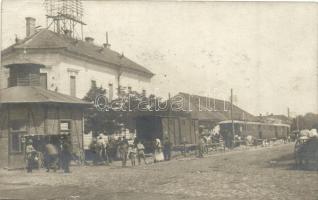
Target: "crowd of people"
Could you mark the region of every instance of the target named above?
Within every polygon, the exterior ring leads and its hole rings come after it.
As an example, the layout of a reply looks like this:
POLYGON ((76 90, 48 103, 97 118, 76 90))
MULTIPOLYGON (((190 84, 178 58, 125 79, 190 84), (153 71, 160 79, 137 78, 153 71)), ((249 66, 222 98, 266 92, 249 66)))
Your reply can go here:
MULTIPOLYGON (((146 157, 152 157, 154 163, 170 160, 173 146, 169 138, 165 136, 161 141, 158 137, 152 140, 151 144, 147 143, 147 141, 142 141, 137 138, 128 140, 125 136, 114 139, 114 138, 101 135, 93 139, 90 145, 90 151, 92 155, 92 163, 95 165, 110 165, 115 160, 120 160, 122 167, 126 167, 130 160, 131 166, 135 166, 137 161, 139 166, 141 163, 148 164, 146 157), (144 142, 146 145, 147 149, 146 150, 144 142)), ((44 146, 42 154, 38 151, 34 148, 32 139, 28 139, 26 147, 26 164, 27 172, 31 172, 37 162, 39 162, 41 155, 43 155, 43 165, 47 170, 48 173, 52 169, 55 173, 58 169, 62 169, 66 173, 70 173, 70 163, 73 158, 72 153, 72 146, 68 140, 62 137, 58 143, 52 143, 48 142, 41 146, 44 146)), ((209 136, 201 135, 197 144, 194 149, 195 149, 198 157, 202 157, 210 151, 208 150, 216 150, 219 148, 225 149, 227 144, 226 141, 221 134, 213 134, 209 136)), ((243 139, 235 135, 233 141, 234 146, 240 145, 240 144, 243 139)), ((245 144, 253 143, 253 138, 247 137, 245 138, 245 144)), ((187 152, 186 147, 185 146, 183 152, 187 152)))
MULTIPOLYGON (((111 138, 107 138, 107 140, 101 135, 92 141, 90 146, 90 150, 93 154, 93 164, 96 165, 104 164, 108 165, 112 163, 112 161, 116 159, 120 159, 122 163, 122 167, 126 167, 128 159, 131 163, 131 166, 135 166, 137 159, 139 166, 142 161, 147 164, 146 158, 145 147, 141 141, 136 138, 132 141, 128 141, 125 136, 121 137, 116 140, 111 138)), ((171 142, 166 138, 163 145, 158 137, 153 142, 153 143, 151 148, 153 152, 153 159, 154 163, 166 160, 170 160, 171 156, 171 142)))
MULTIPOLYGON (((96 165, 106 164, 107 165, 111 164, 114 159, 120 159, 122 163, 122 167, 126 167, 128 159, 131 163, 131 166, 135 166, 137 159, 139 166, 142 161, 147 164, 146 158, 145 147, 143 143, 137 137, 133 140, 129 140, 124 136, 117 139, 117 140, 110 138, 105 139, 104 137, 100 135, 95 139, 92 142, 90 146, 90 150, 93 154, 93 164, 96 165)), ((156 138, 153 142, 151 147, 153 154, 153 159, 154 163, 166 160, 170 160, 171 156, 171 147, 172 145, 168 138, 165 139, 163 145, 159 138, 156 138)))
MULTIPOLYGON (((120 160, 122 167, 126 167, 130 159, 131 166, 135 166, 137 161, 140 166, 142 162, 147 165, 148 163, 145 156, 152 157, 154 163, 165 161, 169 161, 171 158, 172 146, 173 146, 168 137, 163 138, 162 142, 158 137, 154 139, 151 144, 147 143, 147 155, 145 146, 142 141, 137 138, 133 140, 128 140, 125 136, 115 139, 108 136, 106 140, 101 134, 92 141, 90 146, 90 150, 92 153, 92 163, 95 165, 110 165, 115 160, 120 160)), ((26 143, 26 152, 25 156, 27 172, 31 172, 35 168, 42 167, 46 168, 47 173, 51 171, 55 172, 61 168, 66 173, 70 173, 70 163, 73 158, 72 151, 72 147, 68 139, 61 137, 57 143, 47 142, 41 145, 40 151, 39 147, 35 148, 32 139, 28 139, 26 143)), ((208 152, 206 151, 208 141, 205 137, 201 137, 198 146, 198 156, 203 158, 203 154, 208 152)))

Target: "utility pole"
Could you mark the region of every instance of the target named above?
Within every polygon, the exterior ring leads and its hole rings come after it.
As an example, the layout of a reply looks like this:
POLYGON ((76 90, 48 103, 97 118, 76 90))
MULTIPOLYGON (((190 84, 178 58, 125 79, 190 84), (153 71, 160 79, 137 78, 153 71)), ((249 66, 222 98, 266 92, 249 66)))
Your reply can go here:
POLYGON ((122 69, 122 59, 124 56, 123 52, 119 57, 120 58, 120 62, 117 76, 118 90, 118 97, 120 97, 121 93, 121 84, 120 86, 121 82, 120 84, 121 78, 121 76, 123 72, 122 69))
POLYGON ((169 141, 170 139, 170 111, 171 107, 169 106, 171 106, 170 99, 171 99, 170 92, 168 94, 168 130, 167 128, 168 132, 167 130, 169 141))
POLYGON ((117 82, 118 86, 117 90, 118 96, 119 98, 121 94, 121 87, 120 83, 121 85, 120 80, 122 73, 120 68, 118 71, 117 78, 117 82))
POLYGON ((287 114, 288 120, 290 117, 290 109, 291 108, 287 107, 287 114))
MULTIPOLYGON (((232 129, 232 137, 230 138, 234 138, 235 134, 234 120, 233 117, 233 90, 231 87, 231 95, 230 99, 231 105, 231 115, 232 129)), ((232 146, 232 141, 231 144, 232 146)))

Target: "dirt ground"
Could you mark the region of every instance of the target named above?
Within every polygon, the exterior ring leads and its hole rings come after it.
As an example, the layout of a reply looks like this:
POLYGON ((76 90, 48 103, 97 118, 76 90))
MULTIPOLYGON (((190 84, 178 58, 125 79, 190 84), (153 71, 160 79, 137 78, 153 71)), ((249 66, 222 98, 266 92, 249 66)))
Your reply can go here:
POLYGON ((284 144, 278 146, 240 150, 222 153, 214 153, 204 158, 189 157, 176 159, 167 162, 123 168, 119 167, 120 163, 116 163, 111 166, 95 166, 71 167, 72 174, 54 173, 47 173, 43 170, 38 170, 29 175, 24 171, 12 171, 0 170, 0 199, 97 199, 118 200, 171 199, 175 200, 184 199, 211 199, 216 200, 221 199, 282 200, 318 200, 318 171, 295 170, 293 166, 293 144, 284 144))

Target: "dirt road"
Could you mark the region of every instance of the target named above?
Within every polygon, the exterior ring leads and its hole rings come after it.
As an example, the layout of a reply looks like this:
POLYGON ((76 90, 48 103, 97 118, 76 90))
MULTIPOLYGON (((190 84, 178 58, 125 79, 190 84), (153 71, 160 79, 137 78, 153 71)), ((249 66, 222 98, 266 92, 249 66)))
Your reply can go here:
POLYGON ((23 171, 10 171, 0 170, 0 199, 88 199, 128 200, 174 199, 211 199, 215 200, 222 199, 240 199, 263 200, 277 199, 281 200, 288 199, 298 200, 302 199, 313 200, 318 200, 318 171, 303 171, 293 169, 293 144, 286 144, 278 146, 213 154, 201 159, 192 157, 154 164, 123 168, 116 166, 100 166, 72 167, 72 174, 54 173, 47 173, 43 170, 28 174, 23 171))

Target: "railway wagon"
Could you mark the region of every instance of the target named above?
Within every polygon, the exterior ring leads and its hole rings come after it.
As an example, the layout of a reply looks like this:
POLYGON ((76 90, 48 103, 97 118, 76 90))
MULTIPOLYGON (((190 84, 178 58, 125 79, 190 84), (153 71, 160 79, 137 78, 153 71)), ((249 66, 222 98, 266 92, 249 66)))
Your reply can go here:
POLYGON ((189 118, 190 117, 172 116, 169 117, 165 116, 139 116, 136 120, 136 124, 137 138, 143 141, 146 147, 150 147, 150 146, 155 138, 159 138, 162 142, 166 138, 168 138, 173 146, 176 148, 185 144, 189 146, 193 145, 194 147, 198 143, 199 139, 199 135, 198 120, 189 118))
POLYGON ((231 133, 234 125, 234 134, 243 137, 249 136, 249 135, 254 137, 256 139, 285 139, 288 137, 290 130, 290 125, 286 124, 280 124, 264 123, 260 122, 240 121, 234 120, 232 126, 232 120, 229 120, 225 121, 219 122, 220 129, 220 133, 223 135, 227 135, 231 133))

